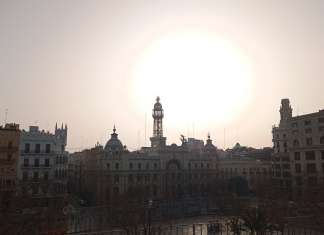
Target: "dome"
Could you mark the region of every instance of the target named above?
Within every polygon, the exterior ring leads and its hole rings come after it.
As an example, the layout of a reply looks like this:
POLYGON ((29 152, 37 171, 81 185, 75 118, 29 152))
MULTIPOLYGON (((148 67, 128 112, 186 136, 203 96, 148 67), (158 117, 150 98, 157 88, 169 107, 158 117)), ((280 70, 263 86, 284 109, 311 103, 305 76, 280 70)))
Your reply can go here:
POLYGON ((162 104, 158 101, 160 101, 160 97, 158 96, 157 95, 155 106, 154 104, 154 109, 162 109, 162 104))
POLYGON ((211 141, 210 136, 208 133, 208 137, 207 142, 205 146, 203 148, 204 151, 216 151, 217 149, 212 143, 212 139, 211 141))
POLYGON ((121 150, 123 149, 123 145, 121 141, 118 139, 118 135, 119 134, 115 133, 116 130, 114 125, 114 130, 113 128, 114 133, 111 134, 111 139, 107 141, 107 142, 104 149, 107 150, 117 150, 117 149, 121 150))

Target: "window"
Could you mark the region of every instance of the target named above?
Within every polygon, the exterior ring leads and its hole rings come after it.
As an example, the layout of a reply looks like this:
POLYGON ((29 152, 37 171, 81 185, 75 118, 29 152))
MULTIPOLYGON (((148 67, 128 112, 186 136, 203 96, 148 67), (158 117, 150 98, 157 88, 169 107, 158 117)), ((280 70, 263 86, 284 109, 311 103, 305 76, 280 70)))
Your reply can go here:
POLYGON ((318 123, 324 123, 324 118, 319 118, 318 121, 318 123))
POLYGON ((34 195, 38 193, 38 186, 36 185, 34 185, 32 190, 32 194, 34 194, 34 195))
POLYGON ((277 177, 275 178, 280 178, 281 177, 281 173, 280 172, 276 172, 275 176, 277 177))
POLYGON ((283 134, 283 138, 286 138, 286 134, 283 134))
POLYGON ((297 173, 301 173, 301 164, 295 164, 295 172, 297 173))
POLYGON ((291 177, 291 176, 290 172, 283 172, 283 177, 291 177))
POLYGON ((312 131, 312 129, 311 128, 307 128, 306 130, 305 128, 305 133, 311 133, 312 131))
POLYGON ((137 174, 137 182, 141 182, 142 180, 142 174, 137 174))
POLYGON ((322 171, 324 174, 324 163, 322 163, 322 171))
POLYGON ((277 134, 276 137, 279 138, 279 134, 277 134))
POLYGON ((306 145, 312 145, 312 138, 306 138, 306 145))
POLYGON ((290 164, 283 164, 283 169, 290 169, 290 164))
POLYGON ((12 149, 13 147, 13 141, 8 141, 8 149, 12 149))
POLYGON ((203 167, 203 163, 201 163, 201 170, 203 167))
POLYGON ((321 158, 324 159, 324 151, 321 151, 321 158))
POLYGON ((195 169, 197 169, 197 163, 195 163, 195 169))
POLYGON ((289 157, 282 157, 282 161, 289 161, 289 157))
POLYGON ((275 169, 279 169, 280 170, 281 169, 280 164, 275 164, 275 169))
POLYGON ((150 180, 150 174, 145 174, 145 182, 149 182, 150 180))
POLYGON ((307 151, 306 154, 306 160, 315 160, 315 151, 307 151))
POLYGON ((317 185, 317 177, 308 177, 308 186, 311 187, 316 187, 317 185))
POLYGON ((274 160, 274 161, 278 161, 276 162, 280 161, 280 158, 279 157, 275 157, 274 160))
POLYGON ((324 137, 323 135, 320 139, 320 144, 324 144, 324 137))
POLYGON ((119 174, 115 174, 114 177, 114 182, 117 183, 119 182, 119 174))
POLYGON ((49 172, 44 172, 44 179, 46 182, 49 178, 49 172))
POLYGON ((308 120, 304 122, 306 126, 307 125, 310 125, 311 124, 311 120, 308 120))
POLYGON ((157 170, 157 163, 154 163, 154 170, 157 170))
POLYGON ((295 146, 299 146, 299 141, 298 140, 294 140, 293 145, 295 146))
POLYGON ((61 151, 65 151, 65 146, 63 145, 61 145, 61 151))
POLYGON ((51 159, 47 158, 45 160, 45 167, 49 167, 49 164, 50 160, 51 159))
POLYGON ((291 133, 294 135, 298 135, 298 130, 295 130, 291 133))
POLYGON ((24 158, 24 167, 28 167, 29 165, 29 158, 24 158))
POLYGON ((188 163, 188 169, 191 169, 191 163, 188 163))
POLYGON ((294 152, 294 156, 295 160, 300 160, 300 152, 294 152))
POLYGON ((106 166, 107 170, 110 170, 110 163, 107 163, 106 166))
POLYGON ((141 163, 138 163, 138 170, 141 170, 141 163))
POLYGON ((157 180, 158 179, 157 174, 158 173, 153 173, 153 180, 157 180))
POLYGON ((119 170, 119 163, 115 163, 115 170, 119 170))
POLYGON ((35 144, 35 153, 40 153, 40 144, 35 144))
POLYGON ((314 163, 308 163, 306 164, 307 172, 308 173, 316 173, 316 164, 314 163))
POLYGON ((35 158, 34 161, 34 167, 39 167, 39 161, 40 159, 39 158, 35 158))
POLYGON ((30 149, 30 143, 25 143, 25 153, 29 153, 30 149))
POLYGON ((149 170, 149 163, 146 163, 146 170, 149 170))
POLYGON ((38 171, 34 171, 34 173, 33 178, 34 182, 38 181, 38 171))
POLYGON ((284 148, 286 148, 287 147, 287 143, 285 141, 284 143, 284 148))
POLYGON ((50 153, 50 147, 51 145, 50 144, 46 144, 46 153, 50 153))
POLYGON ((277 148, 281 147, 280 146, 279 142, 277 142, 277 148))
POLYGON ((207 169, 209 169, 210 168, 210 164, 208 162, 207 164, 207 169))
POLYGON ((12 154, 8 153, 10 154, 7 154, 7 158, 9 162, 12 158, 12 154))
POLYGON ((294 123, 292 123, 292 127, 298 127, 298 123, 296 122, 294 123))
POLYGON ((131 182, 135 181, 134 180, 134 174, 129 174, 128 176, 128 180, 131 182))
MULTIPOLYGON (((28 179, 28 171, 24 171, 23 174, 23 182, 26 182, 28 179)), ((1 183, 1 182, 0 181, 0 183, 1 183)))
POLYGON ((322 127, 319 127, 319 131, 322 132, 320 131, 324 131, 324 126, 320 126, 322 127))
POLYGON ((296 182, 297 186, 302 186, 302 177, 301 176, 297 176, 296 178, 296 182))

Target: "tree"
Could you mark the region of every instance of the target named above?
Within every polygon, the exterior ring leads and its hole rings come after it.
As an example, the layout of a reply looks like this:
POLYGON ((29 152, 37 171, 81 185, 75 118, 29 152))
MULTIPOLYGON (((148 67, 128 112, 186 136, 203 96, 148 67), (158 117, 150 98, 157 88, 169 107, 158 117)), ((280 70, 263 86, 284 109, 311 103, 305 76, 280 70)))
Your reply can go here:
POLYGON ((25 182, 16 187, 11 193, 0 192, 3 196, 2 201, 0 219, 0 235, 9 235, 13 234, 18 235, 41 234, 47 235, 52 234, 58 235, 63 234, 67 231, 66 224, 56 220, 60 217, 64 216, 63 212, 63 208, 67 207, 68 203, 65 197, 63 197, 61 193, 57 191, 59 187, 54 181, 38 181, 36 182, 25 182))
POLYGON ((242 177, 240 176, 236 176, 234 177, 229 179, 228 184, 228 191, 231 192, 235 192, 237 196, 244 196, 248 195, 248 184, 246 180, 242 177))
POLYGON ((244 221, 243 225, 249 230, 250 234, 255 235, 265 235, 269 233, 280 229, 280 226, 278 226, 271 216, 268 215, 266 209, 257 208, 259 209, 254 208, 245 212, 246 213, 242 216, 242 220, 244 221))

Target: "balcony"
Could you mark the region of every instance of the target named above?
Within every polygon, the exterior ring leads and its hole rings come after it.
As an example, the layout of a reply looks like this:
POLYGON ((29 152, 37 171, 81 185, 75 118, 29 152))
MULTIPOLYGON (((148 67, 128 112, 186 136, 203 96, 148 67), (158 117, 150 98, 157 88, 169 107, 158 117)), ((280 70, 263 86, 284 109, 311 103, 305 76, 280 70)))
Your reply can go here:
POLYGON ((54 154, 54 151, 50 151, 42 150, 43 151, 37 150, 21 150, 21 153, 24 154, 54 154))
POLYGON ((14 163, 16 159, 5 158, 1 158, 0 161, 0 163, 14 163))
POLYGON ((52 166, 52 164, 21 164, 21 168, 51 168, 52 166))
POLYGON ((18 147, 16 146, 0 146, 0 151, 17 151, 18 149, 18 147))

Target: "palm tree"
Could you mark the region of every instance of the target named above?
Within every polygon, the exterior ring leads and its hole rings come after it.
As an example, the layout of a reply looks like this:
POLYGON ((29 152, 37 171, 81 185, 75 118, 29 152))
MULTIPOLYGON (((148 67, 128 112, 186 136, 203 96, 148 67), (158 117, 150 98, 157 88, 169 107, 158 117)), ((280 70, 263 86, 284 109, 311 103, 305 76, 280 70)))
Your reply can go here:
POLYGON ((257 208, 259 209, 253 209, 246 212, 242 217, 243 223, 244 221, 244 226, 249 230, 252 235, 265 235, 269 232, 275 231, 279 229, 279 227, 267 214, 265 209, 257 208))

